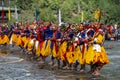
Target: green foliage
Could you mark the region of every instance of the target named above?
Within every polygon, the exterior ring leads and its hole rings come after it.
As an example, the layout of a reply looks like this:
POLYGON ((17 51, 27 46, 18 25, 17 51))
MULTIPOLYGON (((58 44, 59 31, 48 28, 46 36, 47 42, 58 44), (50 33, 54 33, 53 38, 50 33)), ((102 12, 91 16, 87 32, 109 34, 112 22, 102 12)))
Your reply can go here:
POLYGON ((24 21, 28 20, 27 19, 31 21, 35 19, 35 10, 37 6, 38 8, 40 13, 39 16, 39 20, 47 21, 51 21, 57 23, 58 23, 58 12, 59 8, 61 10, 62 20, 63 22, 80 23, 81 19, 81 12, 84 11, 84 20, 94 20, 95 22, 94 15, 94 11, 98 9, 102 10, 101 11, 101 22, 104 23, 105 23, 106 20, 108 24, 109 23, 112 23, 110 24, 117 22, 117 24, 120 20, 120 9, 119 11, 120 5, 120 1, 118 0, 17 0, 17 2, 15 1, 13 5, 17 5, 18 8, 23 11, 20 15, 20 19, 24 21), (22 19, 21 17, 22 15, 22 19))

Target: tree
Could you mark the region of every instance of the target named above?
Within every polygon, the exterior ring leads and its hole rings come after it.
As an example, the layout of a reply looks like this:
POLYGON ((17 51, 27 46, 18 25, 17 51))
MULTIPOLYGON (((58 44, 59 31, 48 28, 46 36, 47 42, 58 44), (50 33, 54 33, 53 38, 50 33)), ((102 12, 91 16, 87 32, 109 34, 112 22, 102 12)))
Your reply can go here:
POLYGON ((19 18, 23 20, 27 19, 25 20, 29 20, 31 21, 35 19, 34 17, 36 7, 38 7, 39 13, 40 11, 39 18, 37 19, 45 21, 51 21, 55 23, 58 23, 58 10, 61 9, 62 17, 62 21, 67 22, 76 23, 80 23, 81 19, 80 20, 81 16, 81 12, 84 11, 84 19, 87 20, 91 20, 95 21, 94 16, 94 11, 98 9, 102 10, 101 11, 101 22, 104 23, 105 23, 106 20, 109 23, 119 22, 120 18, 119 19, 120 13, 120 9, 119 11, 120 5, 120 0, 17 0, 17 2, 15 1, 13 5, 16 5, 17 3, 17 7, 23 12, 19 15, 21 16, 25 18, 26 19, 19 18), (29 17, 28 15, 29 13, 29 17))

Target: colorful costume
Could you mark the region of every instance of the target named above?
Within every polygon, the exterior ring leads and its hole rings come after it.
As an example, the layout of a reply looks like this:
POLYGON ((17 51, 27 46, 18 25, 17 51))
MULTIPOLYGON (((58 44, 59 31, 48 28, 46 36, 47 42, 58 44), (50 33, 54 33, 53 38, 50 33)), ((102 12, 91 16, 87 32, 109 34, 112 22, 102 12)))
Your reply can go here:
POLYGON ((93 64, 97 63, 108 64, 109 62, 108 57, 105 50, 103 46, 104 36, 98 32, 94 35, 96 35, 93 39, 94 43, 90 44, 89 45, 88 50, 86 55, 86 59, 85 57, 86 60, 86 63, 89 64, 93 64))

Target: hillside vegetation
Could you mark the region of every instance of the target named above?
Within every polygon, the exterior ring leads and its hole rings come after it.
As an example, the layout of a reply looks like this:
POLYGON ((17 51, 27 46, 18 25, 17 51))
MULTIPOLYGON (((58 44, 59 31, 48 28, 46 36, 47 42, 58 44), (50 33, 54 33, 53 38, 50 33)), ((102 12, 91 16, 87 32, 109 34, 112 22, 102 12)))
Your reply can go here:
POLYGON ((17 0, 17 2, 13 2, 13 6, 16 5, 17 5, 17 6, 21 11, 20 15, 19 16, 19 21, 31 21, 35 20, 35 14, 36 8, 38 9, 39 13, 38 20, 49 21, 51 21, 55 23, 58 23, 58 14, 59 8, 61 11, 62 20, 63 22, 80 23, 81 21, 81 13, 83 10, 84 16, 84 21, 90 20, 95 21, 94 16, 94 14, 95 10, 100 9, 101 11, 101 22, 105 24, 109 23, 110 24, 115 23, 119 23, 120 19, 120 0, 17 0))

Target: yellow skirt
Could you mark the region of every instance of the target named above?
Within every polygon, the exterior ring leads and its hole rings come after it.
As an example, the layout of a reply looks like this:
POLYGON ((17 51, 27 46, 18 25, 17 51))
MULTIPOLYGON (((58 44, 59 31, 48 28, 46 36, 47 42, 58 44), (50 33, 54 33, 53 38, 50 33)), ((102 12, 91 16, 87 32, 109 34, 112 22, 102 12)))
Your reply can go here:
POLYGON ((22 44, 21 41, 21 35, 17 35, 16 42, 16 46, 20 46, 22 44))
POLYGON ((65 40, 60 46, 59 50, 57 55, 58 59, 65 60, 65 56, 67 47, 67 42, 65 40))
POLYGON ((30 40, 28 40, 30 39, 25 37, 23 38, 24 40, 24 48, 26 48, 27 47, 30 40))
POLYGON ((49 39, 46 44, 45 52, 45 56, 47 56, 51 55, 51 50, 50 46, 51 42, 49 39))
POLYGON ((85 45, 84 43, 84 45, 80 45, 81 49, 81 55, 79 59, 81 65, 85 64, 85 59, 87 48, 85 45))
POLYGON ((82 60, 82 54, 80 50, 80 46, 77 46, 75 49, 74 54, 74 58, 73 59, 74 63, 77 61, 79 61, 80 64, 82 60))
POLYGON ((2 36, 0 34, 0 44, 2 44, 2 36))
POLYGON ((101 48, 101 52, 96 52, 98 51, 93 50, 93 45, 91 45, 91 47, 90 45, 86 54, 85 60, 87 64, 94 64, 98 62, 105 64, 108 64, 109 62, 109 60, 105 50, 103 46, 101 48))
POLYGON ((33 50, 34 44, 34 40, 30 38, 30 39, 27 40, 29 41, 27 45, 27 50, 29 51, 33 50))
POLYGON ((71 51, 69 52, 67 52, 66 55, 67 60, 69 64, 75 63, 74 62, 73 52, 71 51))
POLYGON ((26 37, 26 36, 22 37, 21 38, 21 47, 25 48, 24 45, 25 45, 26 37))
POLYGON ((45 56, 45 47, 46 41, 45 41, 40 44, 41 48, 41 55, 44 56, 45 56))
POLYGON ((52 51, 52 55, 53 57, 57 57, 56 45, 55 43, 54 43, 52 51))
POLYGON ((45 40, 42 45, 41 54, 43 56, 49 56, 51 53, 50 45, 51 41, 49 40, 45 40))
POLYGON ((69 45, 67 50, 66 53, 66 57, 69 64, 75 63, 74 62, 74 48, 75 48, 73 44, 72 44, 70 45, 69 45))
POLYGON ((0 44, 9 44, 9 39, 7 35, 3 35, 5 36, 0 36, 0 44))

